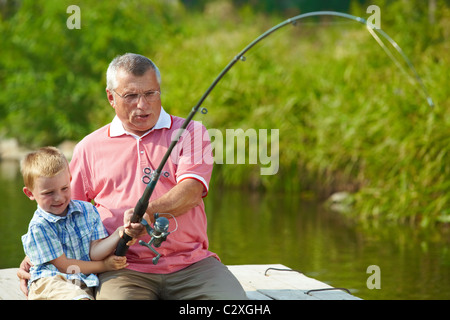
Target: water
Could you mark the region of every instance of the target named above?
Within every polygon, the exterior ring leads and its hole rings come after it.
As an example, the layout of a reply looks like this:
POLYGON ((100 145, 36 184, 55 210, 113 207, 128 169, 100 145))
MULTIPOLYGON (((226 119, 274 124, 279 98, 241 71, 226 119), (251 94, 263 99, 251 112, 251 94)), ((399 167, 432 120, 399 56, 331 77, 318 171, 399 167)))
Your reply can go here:
MULTIPOLYGON (((219 190, 212 185, 209 195, 205 199, 208 221, 208 231, 211 250, 217 253, 225 264, 283 264, 304 274, 334 286, 347 288, 355 295, 364 299, 450 299, 450 255, 448 231, 420 232, 407 226, 381 226, 377 228, 365 228, 352 223, 336 213, 324 209, 320 204, 306 202, 293 195, 248 193, 240 191, 219 190), (367 268, 373 264, 380 268, 380 289, 368 289, 367 282, 372 273, 367 273, 367 268)), ((22 182, 16 163, 0 163, 0 198, 2 205, 0 212, 0 232, 2 239, 0 246, 0 268, 17 267, 24 256, 19 236, 26 233, 28 223, 35 209, 35 202, 30 201, 22 192, 22 182)))
POLYGON ((348 288, 354 295, 366 299, 450 299, 450 256, 448 236, 443 232, 436 234, 420 234, 407 226, 383 227, 375 229, 366 229, 351 223, 338 214, 324 209, 321 205, 305 202, 294 196, 249 194, 228 191, 213 193, 212 190, 206 201, 209 222, 210 248, 218 252, 225 264, 251 264, 280 263, 333 286, 348 288), (380 268, 381 288, 369 290, 366 282, 373 272, 367 273, 367 268, 373 264, 380 268))

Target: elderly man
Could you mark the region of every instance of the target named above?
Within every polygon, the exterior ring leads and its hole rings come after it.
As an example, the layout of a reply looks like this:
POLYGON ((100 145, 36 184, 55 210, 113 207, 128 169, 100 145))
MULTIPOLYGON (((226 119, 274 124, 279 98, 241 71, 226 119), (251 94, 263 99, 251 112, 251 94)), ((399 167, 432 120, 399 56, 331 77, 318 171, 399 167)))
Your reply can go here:
MULTIPOLYGON (((127 252, 128 269, 106 272, 99 275, 100 284, 96 292, 96 299, 246 299, 245 293, 238 281, 219 260, 216 254, 208 250, 208 241, 206 229, 206 217, 202 198, 207 195, 209 182, 212 170, 211 147, 205 127, 197 122, 191 122, 181 140, 169 158, 153 193, 144 217, 150 223, 154 213, 169 213, 175 217, 178 227, 158 249, 161 257, 155 266, 151 261, 156 255, 144 246, 132 245, 127 252)), ((145 189, 149 174, 158 166, 176 132, 181 126, 184 119, 169 115, 161 106, 160 72, 153 62, 144 56, 130 53, 115 58, 110 64, 107 71, 107 97, 116 114, 111 123, 86 136, 76 147, 70 165, 72 177, 72 193, 75 200, 94 201, 107 230, 111 232, 124 222, 129 222, 132 210, 145 189)), ((130 224, 129 234, 142 236, 142 224, 130 224)), ((150 237, 146 235, 141 238, 148 243, 150 237)))

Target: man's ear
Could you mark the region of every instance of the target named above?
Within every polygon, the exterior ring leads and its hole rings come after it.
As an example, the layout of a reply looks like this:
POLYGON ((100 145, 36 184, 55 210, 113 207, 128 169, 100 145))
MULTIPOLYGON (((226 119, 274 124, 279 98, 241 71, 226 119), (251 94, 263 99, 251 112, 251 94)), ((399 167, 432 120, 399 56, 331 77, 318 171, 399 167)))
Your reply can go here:
POLYGON ((24 186, 23 191, 27 197, 31 200, 35 200, 35 198, 31 190, 26 187, 25 188, 24 186))
POLYGON ((113 92, 108 89, 106 89, 107 97, 110 104, 114 109, 115 107, 115 102, 113 92))

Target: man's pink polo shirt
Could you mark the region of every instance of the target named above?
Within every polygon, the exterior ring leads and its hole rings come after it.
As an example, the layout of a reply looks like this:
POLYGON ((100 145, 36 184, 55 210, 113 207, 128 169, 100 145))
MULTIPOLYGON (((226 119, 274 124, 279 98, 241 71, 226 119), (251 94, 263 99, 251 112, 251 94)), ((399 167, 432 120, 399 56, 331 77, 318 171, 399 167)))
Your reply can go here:
MULTIPOLYGON (((123 224, 123 215, 124 211, 135 206, 147 186, 143 181, 148 181, 149 170, 153 171, 157 168, 176 133, 185 119, 169 115, 161 107, 161 113, 155 127, 140 137, 125 131, 117 115, 111 123, 86 136, 76 147, 70 165, 72 177, 72 198, 80 200, 89 201, 94 200, 104 225, 110 234, 123 224)), ((127 252, 128 269, 149 273, 172 273, 210 256, 219 257, 208 250, 207 223, 203 201, 199 205, 177 218, 178 227, 157 250, 162 255, 157 265, 152 264, 154 253, 136 242, 127 252)), ((212 171, 212 152, 208 134, 205 127, 198 122, 192 121, 169 157, 150 200, 159 198, 184 179, 195 179, 204 185, 204 196, 206 196, 212 171)), ((173 231, 176 225, 175 221, 171 218, 169 231, 173 231)), ((147 242, 151 239, 147 234, 142 240, 147 242)))

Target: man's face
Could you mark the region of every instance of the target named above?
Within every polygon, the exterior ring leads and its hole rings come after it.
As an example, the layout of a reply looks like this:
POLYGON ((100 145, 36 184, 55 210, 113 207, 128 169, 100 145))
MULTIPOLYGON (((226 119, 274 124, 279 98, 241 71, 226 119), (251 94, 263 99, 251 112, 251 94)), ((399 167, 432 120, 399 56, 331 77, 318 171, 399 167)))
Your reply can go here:
POLYGON ((150 69, 141 76, 136 76, 119 69, 117 72, 117 80, 118 86, 113 90, 107 90, 108 99, 111 105, 115 110, 116 114, 121 121, 126 131, 141 136, 155 125, 159 117, 161 109, 161 101, 159 96, 153 101, 147 101, 142 95, 130 102, 123 98, 129 95, 142 94, 151 91, 161 91, 154 71, 150 69))

